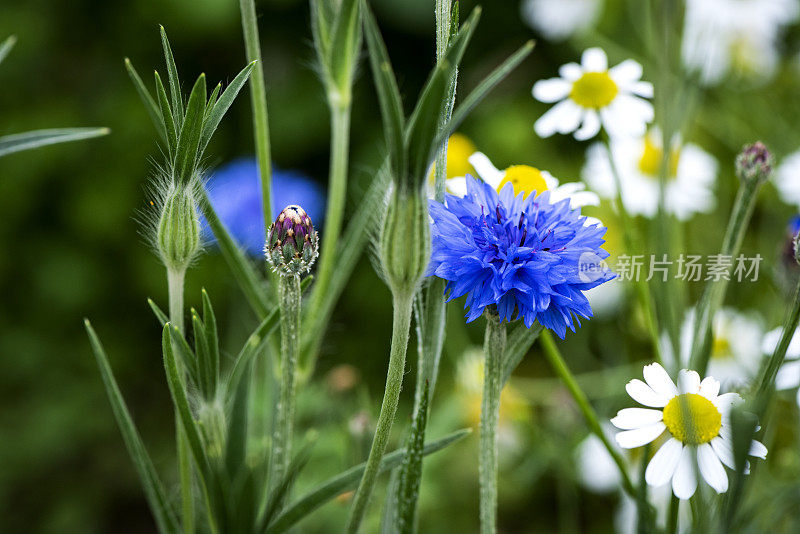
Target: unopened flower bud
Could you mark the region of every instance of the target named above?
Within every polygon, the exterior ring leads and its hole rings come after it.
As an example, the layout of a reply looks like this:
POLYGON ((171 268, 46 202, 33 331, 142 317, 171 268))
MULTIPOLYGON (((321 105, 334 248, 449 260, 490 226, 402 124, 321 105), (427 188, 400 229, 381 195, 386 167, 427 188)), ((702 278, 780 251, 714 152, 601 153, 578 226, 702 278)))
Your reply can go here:
POLYGON ((395 189, 392 193, 382 229, 380 241, 381 264, 389 286, 394 292, 413 293, 424 275, 430 259, 430 233, 427 200, 420 192, 395 189))
POLYGON ((291 205, 283 209, 269 229, 267 242, 265 246, 265 253, 268 261, 274 270, 282 275, 298 276, 309 271, 318 255, 319 243, 319 238, 311 220, 301 206, 291 205))
POLYGON ((745 146, 737 157, 735 163, 736 173, 739 178, 746 182, 758 181, 762 183, 767 180, 771 176, 774 163, 774 157, 768 149, 762 142, 758 142, 745 146))
POLYGON ((157 249, 162 260, 168 269, 182 270, 187 268, 201 248, 200 229, 195 195, 190 186, 177 185, 170 189, 165 196, 163 205, 157 225, 156 238, 157 249))

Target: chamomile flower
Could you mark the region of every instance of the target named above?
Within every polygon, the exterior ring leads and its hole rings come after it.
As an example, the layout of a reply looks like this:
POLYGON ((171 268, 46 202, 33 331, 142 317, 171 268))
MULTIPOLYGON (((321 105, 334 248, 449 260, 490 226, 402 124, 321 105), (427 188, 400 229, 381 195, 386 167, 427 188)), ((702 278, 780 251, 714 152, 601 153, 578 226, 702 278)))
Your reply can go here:
MULTIPOLYGON (((560 184, 559 180, 546 170, 540 170, 534 167, 526 165, 513 165, 501 171, 495 167, 486 155, 481 152, 476 152, 469 157, 469 162, 483 181, 492 187, 499 191, 508 183, 512 184, 515 195, 533 192, 541 193, 547 190, 550 194, 550 202, 556 202, 566 199, 570 199, 570 206, 574 208, 599 205, 600 201, 599 197, 593 192, 585 190, 585 184, 578 182, 571 182, 560 184)), ((453 193, 463 197, 466 193, 466 181, 465 178, 459 188, 452 187, 453 193)))
POLYGON ((561 41, 590 28, 597 20, 602 10, 604 0, 524 0, 521 5, 521 13, 524 21, 547 39, 553 41, 561 41))
MULTIPOLYGON (((728 388, 747 384, 755 377, 759 369, 761 345, 763 330, 761 322, 753 315, 740 312, 732 308, 723 308, 715 314, 713 321, 713 335, 710 358, 708 365, 708 372, 728 388)), ((662 338, 663 355, 665 359, 674 368, 688 365, 690 359, 694 332, 695 310, 691 309, 687 313, 680 330, 680 352, 678 361, 667 338, 662 338)))
MULTIPOLYGON (((695 462, 703 479, 719 494, 728 490, 728 479, 724 466, 735 469, 730 418, 730 408, 743 401, 737 393, 719 394, 720 382, 709 376, 701 381, 697 372, 684 369, 680 371, 677 386, 660 364, 654 363, 644 367, 643 373, 646 383, 637 379, 631 380, 626 387, 628 394, 636 401, 649 408, 624 408, 610 422, 623 431, 615 435, 618 444, 625 449, 636 448, 655 441, 666 431, 670 436, 650 460, 645 472, 645 480, 649 485, 659 487, 671 482, 674 494, 680 499, 688 499, 696 492, 695 462)), ((760 441, 752 440, 749 456, 765 458, 768 450, 760 441)))
POLYGON ((610 135, 644 135, 647 123, 653 120, 654 112, 652 104, 645 99, 653 97, 653 87, 651 83, 641 80, 642 66, 631 58, 609 69, 606 53, 601 48, 590 48, 583 52, 581 64, 569 63, 562 66, 559 70, 560 77, 537 81, 533 88, 533 96, 539 101, 556 104, 535 122, 534 129, 539 136, 548 137, 556 133, 567 134, 573 132, 576 139, 587 140, 598 134, 602 126, 610 135))
POLYGON ((779 61, 778 39, 783 28, 798 18, 798 3, 794 0, 686 0, 682 52, 683 61, 688 69, 699 72, 701 81, 708 85, 716 84, 731 72, 747 78, 766 79, 772 77, 779 61))
MULTIPOLYGON (((611 151, 622 189, 622 201, 629 213, 650 218, 657 213, 659 198, 659 177, 663 151, 660 133, 654 128, 647 135, 637 138, 615 138, 611 140, 611 151)), ((715 204, 714 188, 717 172, 717 161, 695 144, 683 144, 674 148, 670 159, 669 174, 665 200, 666 210, 681 220, 686 220, 696 213, 711 211, 715 204)), ((581 174, 585 182, 603 198, 616 198, 616 182, 607 147, 600 143, 595 143, 587 150, 587 161, 581 174)))
MULTIPOLYGON (((794 334, 787 349, 784 363, 778 371, 775 382, 775 386, 777 390, 792 390, 797 389, 797 403, 800 407, 800 336, 797 330, 794 334)), ((779 327, 768 332, 764 337, 762 347, 763 354, 767 356, 772 355, 780 340, 783 328, 779 327)))
POLYGON ((786 203, 796 207, 800 207, 800 181, 797 176, 800 176, 800 149, 785 157, 775 171, 774 182, 777 189, 782 200, 786 203))
POLYGON ((432 253, 427 275, 436 276, 448 281, 446 288, 450 300, 466 294, 467 321, 471 322, 479 317, 487 306, 496 306, 501 320, 521 319, 529 329, 536 320, 563 338, 568 328, 574 330, 579 317, 592 317, 591 307, 583 292, 615 277, 602 262, 609 255, 602 248, 605 227, 587 224, 579 209, 570 209, 568 199, 551 203, 549 190, 541 194, 515 195, 512 183, 507 183, 499 193, 490 185, 471 177, 467 177, 467 194, 464 198, 447 194, 445 204, 429 201, 432 223, 432 253))

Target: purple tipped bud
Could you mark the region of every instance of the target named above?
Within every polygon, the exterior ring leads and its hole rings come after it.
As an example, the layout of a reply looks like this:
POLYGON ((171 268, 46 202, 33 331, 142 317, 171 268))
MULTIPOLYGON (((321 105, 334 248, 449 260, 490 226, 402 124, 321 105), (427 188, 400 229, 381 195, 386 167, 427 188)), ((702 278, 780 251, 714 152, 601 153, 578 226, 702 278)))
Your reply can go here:
POLYGON ((314 229, 311 219, 299 205, 290 205, 283 209, 269 229, 267 242, 265 246, 265 254, 269 263, 275 271, 283 275, 289 275, 298 276, 310 270, 318 254, 319 244, 318 234, 314 229))
POLYGON ((737 157, 735 163, 736 173, 739 178, 746 182, 756 181, 762 183, 767 180, 771 176, 774 163, 774 158, 770 151, 762 142, 758 142, 745 146, 737 157))

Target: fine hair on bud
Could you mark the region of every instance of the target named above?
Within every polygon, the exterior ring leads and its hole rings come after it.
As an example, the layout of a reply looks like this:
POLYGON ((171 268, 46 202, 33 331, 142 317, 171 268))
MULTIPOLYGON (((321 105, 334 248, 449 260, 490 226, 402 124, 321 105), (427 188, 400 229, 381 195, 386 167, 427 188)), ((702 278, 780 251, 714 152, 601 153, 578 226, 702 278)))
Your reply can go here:
POLYGON ((264 251, 268 262, 274 271, 283 276, 299 276, 309 272, 319 253, 319 237, 310 218, 302 207, 297 205, 289 205, 281 211, 274 222, 270 225, 264 251))
POLYGON ((145 238, 152 247, 166 268, 170 270, 183 271, 189 267, 202 250, 202 242, 199 215, 199 194, 202 183, 198 174, 185 184, 176 183, 171 177, 172 173, 157 165, 155 176, 148 185, 149 201, 144 211, 139 217, 145 238))
POLYGON ((740 153, 736 156, 735 167, 737 176, 742 180, 746 182, 756 181, 762 183, 769 179, 772 173, 775 164, 774 157, 769 149, 762 142, 758 141, 752 144, 744 146, 740 153))
POLYGON ((424 275, 429 262, 431 249, 430 240, 430 231, 427 200, 422 190, 412 189, 395 185, 391 192, 381 230, 379 245, 379 253, 383 277, 394 293, 409 295, 415 293, 424 275))

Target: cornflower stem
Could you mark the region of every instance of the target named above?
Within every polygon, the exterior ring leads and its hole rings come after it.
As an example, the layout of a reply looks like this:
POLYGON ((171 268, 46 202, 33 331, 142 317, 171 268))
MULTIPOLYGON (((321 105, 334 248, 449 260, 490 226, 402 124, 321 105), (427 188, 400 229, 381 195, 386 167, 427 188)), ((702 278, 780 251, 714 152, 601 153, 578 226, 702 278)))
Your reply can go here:
POLYGON ((346 532, 353 534, 357 532, 364 517, 379 471, 380 463, 384 453, 395 417, 404 375, 405 363, 414 296, 413 291, 406 293, 393 293, 393 329, 388 369, 384 395, 374 437, 364 471, 353 501, 346 532))
POLYGON ((272 212, 271 177, 271 158, 270 139, 265 81, 261 56, 260 43, 255 6, 255 0, 240 0, 240 7, 247 61, 251 62, 257 59, 259 63, 253 70, 250 76, 250 91, 256 152, 261 183, 262 205, 264 220, 268 224, 273 219, 272 212))
MULTIPOLYGON (((181 493, 182 524, 185 534, 194 533, 195 528, 194 515, 194 503, 192 469, 189 445, 176 409, 175 417, 176 435, 176 443, 181 493)), ((170 323, 182 333, 184 329, 183 318, 183 312, 185 268, 179 270, 168 266, 167 271, 170 323)), ((178 361, 181 379, 184 380, 184 374, 182 362, 178 361)))
POLYGON ((503 359, 507 338, 506 327, 494 309, 485 311, 487 323, 484 342, 484 376, 480 423, 479 481, 480 489, 480 534, 495 534, 497 527, 497 485, 498 471, 497 430, 499 422, 499 413, 503 374, 503 359))
POLYGON ((270 484, 274 487, 280 486, 287 471, 291 457, 296 390, 296 371, 299 342, 299 334, 301 299, 300 277, 296 275, 280 275, 279 280, 279 292, 281 319, 281 375, 279 399, 277 404, 272 451, 270 484))
POLYGON ((636 491, 629 477, 624 459, 613 446, 601 428, 598 417, 563 358, 554 341, 549 331, 545 329, 540 336, 545 355, 555 372, 564 383, 580 410, 589 428, 601 441, 613 459, 619 470, 623 484, 623 488, 632 498, 636 499, 636 491))
MULTIPOLYGON (((722 304, 728 287, 729 272, 727 276, 722 276, 708 281, 698 303, 693 334, 691 368, 698 372, 701 376, 705 374, 710 356, 710 342, 711 324, 714 316, 722 304)), ((738 190, 721 249, 720 255, 732 258, 740 251, 743 239, 757 200, 757 194, 761 185, 761 180, 741 180, 741 184, 738 190)))
MULTIPOLYGON (((328 195, 324 228, 324 236, 321 240, 321 248, 312 297, 311 313, 322 309, 322 304, 328 291, 338 255, 339 239, 342 227, 346 196, 351 110, 350 98, 329 96, 331 116, 331 154, 329 166, 329 178, 328 195)), ((300 365, 303 376, 310 376, 316 361, 317 350, 310 350, 303 354, 300 365)), ((315 318, 311 317, 308 324, 315 324, 315 318)))
MULTIPOLYGON (((622 185, 620 175, 614 157, 609 137, 604 135, 604 145, 606 149, 615 185, 616 195, 615 202, 623 236, 624 246, 627 253, 632 255, 636 253, 640 240, 630 216, 622 200, 622 185)), ((650 288, 645 280, 641 280, 637 277, 634 281, 635 291, 644 315, 645 325, 648 331, 657 361, 662 363, 661 349, 658 326, 656 321, 650 288)))

